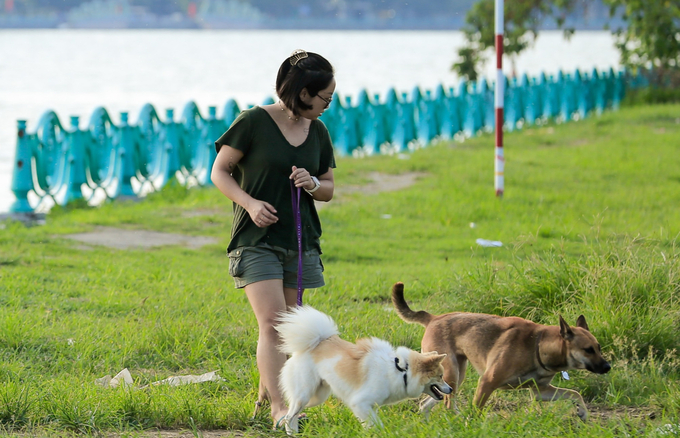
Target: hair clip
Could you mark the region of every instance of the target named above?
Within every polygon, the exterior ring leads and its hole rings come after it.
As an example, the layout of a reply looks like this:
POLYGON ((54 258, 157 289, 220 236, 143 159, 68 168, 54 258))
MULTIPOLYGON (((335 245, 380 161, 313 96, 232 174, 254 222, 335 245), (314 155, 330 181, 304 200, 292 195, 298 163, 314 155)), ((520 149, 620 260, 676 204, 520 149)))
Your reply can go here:
POLYGON ((295 66, 299 61, 308 57, 308 56, 307 52, 301 49, 298 49, 293 52, 289 58, 291 65, 295 66))

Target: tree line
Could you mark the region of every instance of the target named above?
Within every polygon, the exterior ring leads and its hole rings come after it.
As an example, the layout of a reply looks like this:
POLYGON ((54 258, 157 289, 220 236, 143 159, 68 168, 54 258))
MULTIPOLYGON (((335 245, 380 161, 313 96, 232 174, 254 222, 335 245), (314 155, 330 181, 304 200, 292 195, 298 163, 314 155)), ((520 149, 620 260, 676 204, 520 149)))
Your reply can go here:
MULTIPOLYGON (((610 29, 616 38, 616 44, 621 54, 621 63, 632 72, 646 75, 654 87, 672 90, 680 87, 680 2, 676 0, 603 0, 609 9, 609 16, 624 25, 610 29)), ((504 53, 513 62, 518 55, 532 45, 538 37, 540 23, 550 16, 563 30, 567 39, 575 30, 565 25, 565 18, 583 0, 513 0, 504 2, 504 16, 505 26, 503 38, 504 53)), ((467 44, 458 51, 458 59, 452 67, 459 75, 473 81, 477 79, 481 67, 488 59, 495 47, 494 0, 478 0, 466 14, 466 23, 464 29, 467 44)))

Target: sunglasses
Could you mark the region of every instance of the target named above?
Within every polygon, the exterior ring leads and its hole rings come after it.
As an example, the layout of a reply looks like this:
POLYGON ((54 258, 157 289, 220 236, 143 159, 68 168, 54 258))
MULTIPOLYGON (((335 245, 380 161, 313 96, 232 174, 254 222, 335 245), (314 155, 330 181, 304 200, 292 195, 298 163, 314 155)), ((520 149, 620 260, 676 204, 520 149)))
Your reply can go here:
POLYGON ((328 99, 325 98, 320 95, 317 95, 317 97, 318 97, 324 101, 326 105, 325 105, 324 109, 330 108, 329 107, 333 99, 332 98, 328 99))

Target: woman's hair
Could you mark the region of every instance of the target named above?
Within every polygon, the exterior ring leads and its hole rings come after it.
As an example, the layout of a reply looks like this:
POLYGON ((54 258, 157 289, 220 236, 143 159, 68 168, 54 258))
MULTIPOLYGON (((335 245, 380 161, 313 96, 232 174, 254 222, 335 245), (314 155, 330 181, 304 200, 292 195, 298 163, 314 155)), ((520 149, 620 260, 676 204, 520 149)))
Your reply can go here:
POLYGON ((300 94, 304 87, 313 98, 318 92, 328 87, 334 76, 334 71, 332 66, 325 58, 315 53, 297 50, 282 63, 278 72, 276 83, 276 91, 278 96, 287 108, 291 110, 293 114, 299 116, 301 111, 313 108, 300 99, 300 94))

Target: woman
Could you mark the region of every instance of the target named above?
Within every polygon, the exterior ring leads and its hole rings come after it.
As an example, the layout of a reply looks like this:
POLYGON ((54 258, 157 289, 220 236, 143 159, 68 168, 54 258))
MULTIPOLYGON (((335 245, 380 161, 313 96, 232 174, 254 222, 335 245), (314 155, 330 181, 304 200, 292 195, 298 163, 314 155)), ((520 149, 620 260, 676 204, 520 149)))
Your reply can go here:
POLYGON ((279 338, 274 327, 278 314, 295 305, 297 297, 298 243, 292 202, 294 187, 304 189, 301 193, 299 207, 302 222, 303 288, 317 288, 324 285, 320 243, 321 227, 314 201, 331 201, 334 189, 333 170, 335 163, 330 136, 325 125, 317 119, 329 107, 335 88, 334 70, 330 63, 320 55, 297 50, 281 64, 277 77, 275 89, 280 100, 274 104, 256 107, 242 112, 227 131, 216 141, 217 155, 211 174, 212 181, 225 196, 233 201, 234 217, 229 247, 229 273, 234 279, 237 288, 243 288, 256 317, 259 328, 257 363, 260 374, 260 388, 256 410, 267 397, 271 404, 271 415, 276 426, 288 409, 279 390, 278 376, 287 357, 278 350, 279 338))

